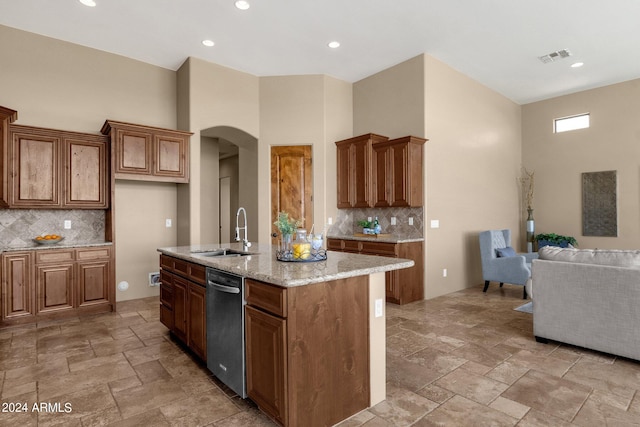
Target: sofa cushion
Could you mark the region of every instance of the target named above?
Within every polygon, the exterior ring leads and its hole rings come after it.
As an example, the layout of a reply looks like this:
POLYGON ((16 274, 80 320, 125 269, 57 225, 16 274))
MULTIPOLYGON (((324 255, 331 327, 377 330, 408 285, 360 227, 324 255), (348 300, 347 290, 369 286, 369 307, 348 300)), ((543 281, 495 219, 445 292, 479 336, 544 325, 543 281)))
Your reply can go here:
POLYGON ((508 247, 500 248, 496 249, 497 256, 500 257, 512 257, 516 256, 516 253, 513 247, 507 246, 508 247))
POLYGON ((640 250, 591 249, 585 249, 565 248, 546 246, 539 249, 539 259, 545 260, 569 262, 604 265, 640 269, 640 250))

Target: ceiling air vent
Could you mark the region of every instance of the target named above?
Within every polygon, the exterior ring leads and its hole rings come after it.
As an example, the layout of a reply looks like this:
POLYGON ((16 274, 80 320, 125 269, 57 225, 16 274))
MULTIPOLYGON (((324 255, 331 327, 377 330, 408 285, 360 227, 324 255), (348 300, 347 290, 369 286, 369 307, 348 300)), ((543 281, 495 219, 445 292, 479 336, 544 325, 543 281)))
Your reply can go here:
POLYGON ((548 63, 556 61, 571 56, 571 54, 569 50, 565 49, 557 51, 539 57, 540 61, 544 63, 548 63))

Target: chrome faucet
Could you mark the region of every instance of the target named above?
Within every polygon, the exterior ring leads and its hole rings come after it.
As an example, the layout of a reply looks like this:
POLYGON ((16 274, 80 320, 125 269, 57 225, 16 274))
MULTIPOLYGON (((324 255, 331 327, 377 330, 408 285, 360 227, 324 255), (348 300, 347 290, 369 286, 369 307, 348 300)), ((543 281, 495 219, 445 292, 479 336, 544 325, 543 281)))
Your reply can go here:
POLYGON ((248 231, 246 214, 246 210, 242 207, 240 207, 237 212, 236 217, 235 240, 238 241, 242 241, 243 245, 243 251, 247 251, 251 244, 248 240, 248 231), (243 213, 244 221, 244 226, 242 227, 239 226, 239 217, 241 212, 243 213), (240 237, 240 230, 244 230, 244 237, 242 240, 240 237))

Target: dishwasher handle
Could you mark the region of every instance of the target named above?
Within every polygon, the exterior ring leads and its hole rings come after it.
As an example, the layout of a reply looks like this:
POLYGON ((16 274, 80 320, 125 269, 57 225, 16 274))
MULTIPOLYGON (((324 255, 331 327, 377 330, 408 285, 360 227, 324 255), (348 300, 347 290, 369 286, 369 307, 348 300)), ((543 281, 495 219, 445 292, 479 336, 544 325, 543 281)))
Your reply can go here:
POLYGON ((232 287, 223 285, 210 281, 208 281, 209 286, 210 286, 214 289, 222 292, 234 294, 239 294, 241 290, 237 287, 232 287))

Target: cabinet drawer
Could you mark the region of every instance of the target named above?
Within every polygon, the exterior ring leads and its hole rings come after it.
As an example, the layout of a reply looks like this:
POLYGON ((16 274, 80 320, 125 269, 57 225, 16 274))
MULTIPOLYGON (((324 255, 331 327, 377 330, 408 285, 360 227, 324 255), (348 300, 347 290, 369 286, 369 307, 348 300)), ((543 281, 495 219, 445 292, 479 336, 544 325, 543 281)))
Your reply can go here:
POLYGON ((182 275, 183 276, 188 277, 189 271, 189 262, 179 259, 173 259, 173 270, 174 272, 182 275))
POLYGON ((348 252, 352 252, 356 253, 360 252, 361 248, 361 243, 360 241, 352 240, 342 240, 342 245, 343 251, 348 252))
POLYGON ((161 274, 160 299, 161 304, 166 306, 169 308, 173 308, 173 286, 169 274, 162 271, 161 274))
POLYGON ((198 264, 189 263, 188 267, 189 271, 188 275, 191 280, 202 285, 206 285, 206 267, 198 264))
POLYGON ((74 250, 72 249, 70 250, 56 250, 36 251, 36 264, 47 263, 56 263, 72 261, 74 260, 74 250))
POLYGON ((384 256, 397 257, 397 245, 393 243, 381 242, 370 242, 362 242, 361 253, 366 254, 380 255, 384 256))
POLYGON ((246 279, 245 284, 245 295, 247 304, 252 306, 257 307, 274 314, 286 318, 287 316, 287 290, 288 289, 255 281, 251 279, 246 279))
POLYGON ((163 254, 161 254, 160 257, 160 267, 165 270, 169 271, 173 271, 173 258, 163 254))
POLYGON ((330 250, 341 251, 342 249, 342 240, 329 238, 328 240, 327 238, 327 249, 330 250))
POLYGON ((85 260, 104 259, 109 259, 110 255, 110 250, 107 246, 103 248, 81 249, 76 249, 76 254, 77 260, 81 261, 85 260))

